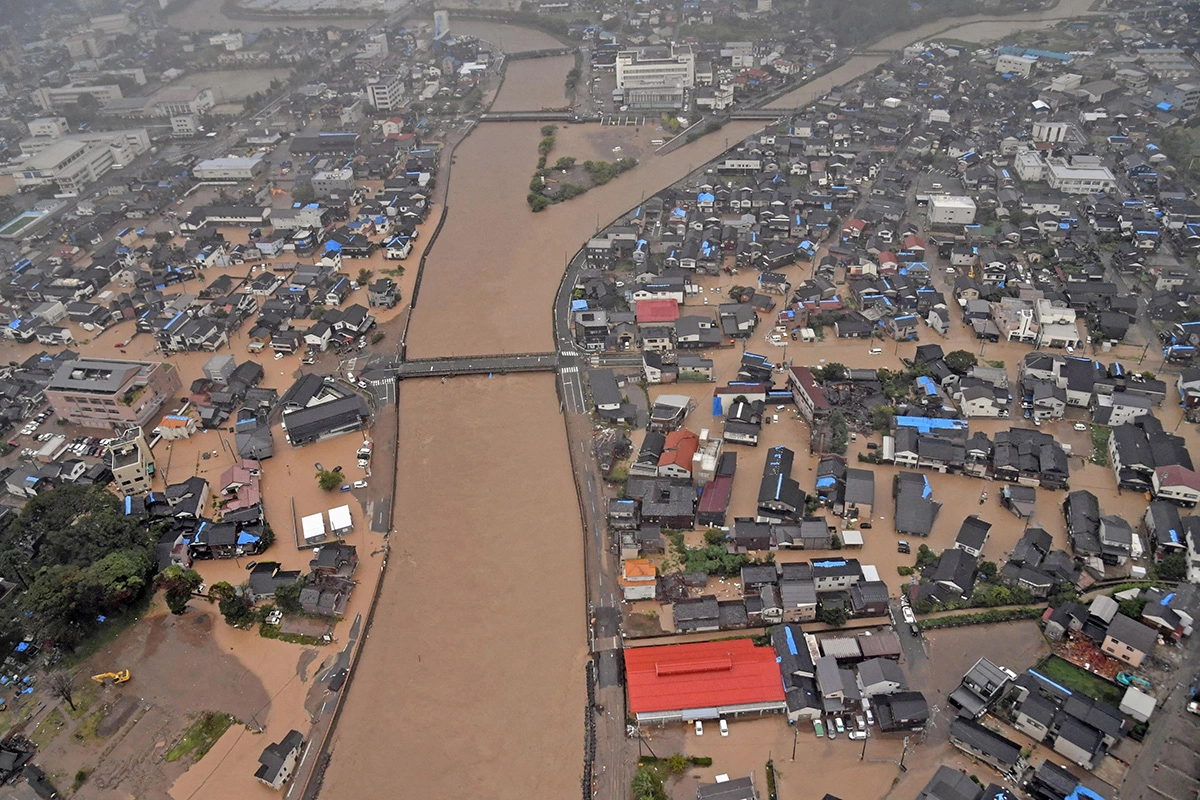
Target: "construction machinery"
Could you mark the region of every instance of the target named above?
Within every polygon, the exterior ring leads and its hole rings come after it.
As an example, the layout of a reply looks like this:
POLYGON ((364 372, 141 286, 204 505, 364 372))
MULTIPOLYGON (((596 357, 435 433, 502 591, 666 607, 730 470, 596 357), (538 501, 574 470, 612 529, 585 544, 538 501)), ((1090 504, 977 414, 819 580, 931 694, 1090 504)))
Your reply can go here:
POLYGON ((116 685, 120 685, 130 680, 131 675, 128 669, 117 672, 107 672, 95 675, 91 679, 103 685, 107 684, 116 685))

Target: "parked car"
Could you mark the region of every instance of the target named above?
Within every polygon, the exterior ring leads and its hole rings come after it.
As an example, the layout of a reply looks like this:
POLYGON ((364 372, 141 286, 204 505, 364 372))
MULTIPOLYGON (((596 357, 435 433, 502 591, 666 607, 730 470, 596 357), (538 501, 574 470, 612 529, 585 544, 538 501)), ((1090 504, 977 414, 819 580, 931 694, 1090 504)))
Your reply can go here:
POLYGON ((728 725, 726 720, 722 718, 719 722, 719 727, 721 737, 727 737, 729 733, 728 725))
POLYGON ((834 722, 836 729, 839 733, 843 733, 845 731, 845 727, 842 718, 839 716, 834 718, 834 722))
POLYGON ((698 737, 703 735, 703 722, 700 720, 696 720, 694 724, 695 733, 698 737))
POLYGON ((360 489, 367 488, 368 484, 366 480, 358 480, 353 483, 353 488, 360 489))
POLYGON ((1082 422, 1077 422, 1073 424, 1073 429, 1077 431, 1087 431, 1087 425, 1082 422))

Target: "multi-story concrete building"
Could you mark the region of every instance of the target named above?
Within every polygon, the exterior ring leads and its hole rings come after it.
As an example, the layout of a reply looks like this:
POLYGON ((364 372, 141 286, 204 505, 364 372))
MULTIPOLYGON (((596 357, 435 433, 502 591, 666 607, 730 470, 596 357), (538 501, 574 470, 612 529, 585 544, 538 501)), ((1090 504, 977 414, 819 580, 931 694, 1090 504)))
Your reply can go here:
POLYGON ((124 431, 108 448, 110 467, 114 477, 114 481, 124 495, 140 494, 150 490, 155 472, 155 466, 153 454, 141 427, 133 426, 124 431))
POLYGON ((1158 86, 1151 90, 1149 100, 1156 105, 1165 103, 1173 110, 1181 110, 1187 112, 1194 112, 1200 104, 1200 82, 1158 86))
POLYGON ((311 179, 311 183, 315 196, 319 198, 340 197, 347 197, 355 191, 355 185, 352 168, 340 168, 314 173, 311 179))
POLYGON ((996 63, 995 72, 1005 74, 1014 74, 1028 78, 1037 62, 1037 57, 1025 55, 1004 55, 998 56, 996 63))
POLYGON ((8 169, 18 188, 57 184, 63 192, 75 192, 95 181, 116 165, 125 165, 149 149, 149 138, 145 128, 119 131, 72 134, 58 138, 47 136, 31 137, 20 142, 21 151, 30 157, 8 169))
POLYGON ((635 48, 619 52, 616 61, 616 87, 626 104, 635 107, 681 108, 684 103, 686 91, 695 85, 695 54, 689 45, 672 45, 635 48))
POLYGON ((17 188, 26 188, 56 183, 63 192, 77 192, 87 185, 94 182, 111 169, 115 161, 111 150, 102 144, 62 140, 25 161, 12 173, 17 188))
POLYGON ((1056 121, 1039 121, 1033 122, 1032 137, 1035 142, 1043 142, 1060 143, 1065 141, 1071 126, 1068 122, 1056 121))
POLYGON ((189 138, 195 136, 199 133, 199 125, 196 115, 192 114, 182 114, 171 116, 172 136, 176 138, 189 138))
POLYGON ((144 426, 151 422, 181 386, 178 370, 171 364, 163 362, 124 361, 84 358, 65 363, 58 369, 47 385, 45 393, 58 418, 84 427, 110 429, 131 425, 144 426))
POLYGON ((1062 159, 1049 159, 1046 165, 1046 178, 1050 187, 1068 194, 1087 195, 1111 191, 1116 188, 1115 174, 1106 166, 1089 164, 1083 165, 1070 164, 1062 159))
POLYGON ((977 208, 974 200, 967 196, 941 195, 934 195, 929 200, 927 213, 929 225, 965 225, 974 223, 977 208))
POLYGON ((382 76, 367 82, 365 92, 367 101, 379 111, 390 111, 401 107, 403 99, 404 83, 399 75, 394 74, 387 76, 382 76))
POLYGON ((70 85, 54 88, 42 87, 34 91, 31 96, 32 101, 40 108, 50 111, 72 104, 77 104, 82 96, 90 96, 101 106, 123 97, 120 86, 116 84, 96 85, 70 85))
POLYGON ((206 88, 198 89, 191 86, 181 85, 162 90, 155 97, 152 107, 152 115, 160 117, 169 117, 185 114, 199 115, 214 107, 215 99, 211 89, 206 88))
POLYGON ((71 129, 64 117, 42 117, 28 122, 29 133, 31 137, 38 138, 57 139, 67 135, 71 129))

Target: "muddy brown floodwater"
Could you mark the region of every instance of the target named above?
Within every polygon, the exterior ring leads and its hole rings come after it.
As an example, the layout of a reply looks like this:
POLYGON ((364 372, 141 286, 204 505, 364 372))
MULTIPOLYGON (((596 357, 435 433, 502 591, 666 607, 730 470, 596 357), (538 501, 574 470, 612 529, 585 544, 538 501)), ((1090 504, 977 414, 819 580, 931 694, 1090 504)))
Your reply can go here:
POLYGON ((413 381, 402 384, 397 516, 384 588, 333 746, 334 755, 321 794, 328 798, 379 797, 382 786, 406 785, 427 797, 564 798, 578 795, 583 751, 584 665, 587 655, 580 522, 552 375, 413 381))
MULTIPOLYGON (((507 376, 406 382, 400 390, 399 476, 390 568, 336 735, 322 790, 325 797, 373 797, 402 783, 430 796, 518 798, 576 796, 583 746, 585 631, 582 541, 566 440, 551 376, 507 376)), ((543 351, 553 348, 552 301, 567 259, 599 228, 757 129, 756 123, 736 123, 664 157, 653 154, 654 127, 561 126, 551 158, 640 158, 639 166, 611 183, 535 216, 524 201, 536 160, 540 124, 483 123, 455 150, 446 224, 429 256, 407 340, 410 358, 543 351)), ((495 107, 511 109, 556 105, 570 58, 514 64, 495 107)), ((543 34, 491 23, 465 23, 455 30, 481 36, 511 51, 554 46, 543 34)), ((883 62, 866 55, 779 100, 781 105, 799 105, 883 62)), ((894 534, 877 529, 863 557, 895 577, 894 534)), ((935 538, 944 547, 963 515, 976 509, 965 504, 944 510, 935 538)), ((799 447, 805 432, 797 422, 771 427, 771 435, 799 447)), ((1008 550, 1019 534, 1015 519, 995 533, 994 550, 1008 550)), ((878 796, 887 784, 885 769, 870 777, 854 797, 878 796)), ((892 517, 887 470, 878 477, 879 514, 892 517)), ((978 496, 954 477, 942 487, 942 499, 978 496)), ((1081 12, 1086 0, 1064 0, 1059 16, 1081 12)), ((937 31, 924 29, 900 35, 892 48, 937 31)), ((773 739, 782 723, 763 720, 764 742, 773 739)), ((752 480, 744 480, 733 505, 747 504, 752 480)), ((796 471, 803 486, 810 460, 800 459, 796 471)), ((1054 500, 1046 493, 1045 517, 1052 518, 1054 500)), ((849 771, 828 773, 840 786, 849 771)), ((1011 18, 997 25, 1021 27, 1011 18)))

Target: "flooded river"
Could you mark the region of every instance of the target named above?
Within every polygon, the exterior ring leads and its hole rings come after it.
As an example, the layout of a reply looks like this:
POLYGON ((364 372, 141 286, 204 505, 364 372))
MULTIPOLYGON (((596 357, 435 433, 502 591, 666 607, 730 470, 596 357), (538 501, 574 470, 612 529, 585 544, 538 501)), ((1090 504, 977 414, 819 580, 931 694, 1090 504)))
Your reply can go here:
MULTIPOLYGON (((580 525, 565 437, 551 376, 507 376, 407 383, 402 387, 396 527, 380 605, 337 731, 323 793, 329 797, 376 796, 394 791, 397 781, 429 795, 510 798, 576 796, 581 771, 586 638, 580 525)), ((653 155, 654 127, 561 126, 551 160, 565 155, 583 159, 640 158, 638 167, 611 183, 537 215, 529 211, 524 200, 537 157, 540 124, 483 123, 457 148, 447 202, 450 214, 428 260, 407 341, 410 358, 552 350, 552 301, 567 259, 599 228, 755 130, 757 123, 737 123, 666 156, 653 155)), ((496 108, 537 108, 557 104, 570 58, 514 64, 496 108)), ((868 54, 778 101, 795 106, 878 66, 885 59, 868 54)), ((483 23, 467 23, 456 29, 503 41, 508 51, 549 46, 543 34, 483 23)), ((895 562, 891 536, 879 535, 869 548, 882 573, 895 562)), ((965 502, 940 518, 937 539, 951 538, 961 516, 975 509, 965 502)), ((889 471, 882 471, 876 487, 881 516, 891 517, 889 471)), ((996 533, 996 554, 1012 547, 1019 527, 1015 519, 996 533)), ((928 27, 888 39, 891 48, 937 32, 928 27)), ((773 431, 801 450, 799 422, 773 431)), ((945 485, 945 497, 978 495, 954 479, 945 485)), ((994 26, 1018 26, 1013 18, 997 23, 976 22, 972 30, 982 36, 994 26)), ((1059 15, 1083 10, 1085 0, 1064 0, 1059 15)), ((1053 515, 1053 497, 1046 493, 1046 518, 1053 515)))

